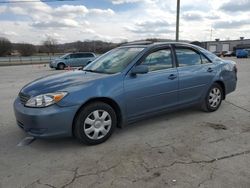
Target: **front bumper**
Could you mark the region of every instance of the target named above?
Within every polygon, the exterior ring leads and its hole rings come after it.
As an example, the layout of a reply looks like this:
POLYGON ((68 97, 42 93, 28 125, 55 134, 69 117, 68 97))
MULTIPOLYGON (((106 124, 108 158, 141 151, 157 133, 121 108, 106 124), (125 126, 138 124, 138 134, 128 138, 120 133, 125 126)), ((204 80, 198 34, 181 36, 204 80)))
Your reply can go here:
POLYGON ((65 137, 72 136, 72 128, 74 117, 78 109, 78 106, 62 107, 55 105, 50 106, 45 108, 31 108, 25 107, 20 101, 18 97, 14 103, 14 110, 18 126, 30 135, 36 137, 40 138, 57 137, 65 137))
POLYGON ((52 62, 49 63, 50 68, 55 68, 54 65, 54 63, 52 62))

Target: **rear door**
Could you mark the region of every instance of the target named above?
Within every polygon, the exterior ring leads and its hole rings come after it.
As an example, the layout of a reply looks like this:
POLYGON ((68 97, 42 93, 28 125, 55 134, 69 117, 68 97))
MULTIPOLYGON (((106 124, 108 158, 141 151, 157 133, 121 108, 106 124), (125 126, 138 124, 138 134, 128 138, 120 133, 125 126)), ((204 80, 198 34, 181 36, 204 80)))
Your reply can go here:
POLYGON ((124 81, 124 86, 126 99, 128 119, 134 119, 141 115, 144 116, 148 113, 157 111, 176 105, 178 102, 178 76, 176 68, 173 63, 172 52, 170 47, 166 47, 166 48, 155 50, 149 53, 139 61, 139 64, 144 64, 148 66, 149 72, 145 74, 138 74, 134 76, 128 73, 124 81))
POLYGON ((176 58, 178 68, 177 68, 179 76, 179 100, 181 104, 198 102, 210 86, 213 79, 216 74, 215 64, 213 63, 197 50, 191 47, 183 46, 175 46, 176 58))
POLYGON ((91 59, 95 56, 91 53, 80 53, 79 66, 85 66, 90 62, 93 60, 91 59))

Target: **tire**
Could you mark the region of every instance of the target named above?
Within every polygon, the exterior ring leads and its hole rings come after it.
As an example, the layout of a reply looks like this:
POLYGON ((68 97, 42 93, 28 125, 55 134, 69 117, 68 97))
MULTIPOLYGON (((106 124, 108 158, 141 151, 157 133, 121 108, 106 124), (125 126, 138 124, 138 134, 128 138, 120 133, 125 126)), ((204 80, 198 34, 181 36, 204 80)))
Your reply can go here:
POLYGON ((57 69, 60 70, 64 70, 65 66, 65 64, 64 63, 60 63, 57 65, 57 69))
POLYGON ((81 109, 77 116, 75 120, 74 129, 74 134, 78 141, 85 144, 90 145, 96 145, 105 142, 112 134, 117 124, 117 117, 115 112, 113 108, 109 105, 105 103, 101 102, 95 102, 89 104, 81 109))
POLYGON ((220 106, 223 99, 223 90, 221 86, 219 84, 215 83, 210 87, 210 88, 202 105, 202 110, 206 111, 207 112, 213 112, 217 110, 220 106))

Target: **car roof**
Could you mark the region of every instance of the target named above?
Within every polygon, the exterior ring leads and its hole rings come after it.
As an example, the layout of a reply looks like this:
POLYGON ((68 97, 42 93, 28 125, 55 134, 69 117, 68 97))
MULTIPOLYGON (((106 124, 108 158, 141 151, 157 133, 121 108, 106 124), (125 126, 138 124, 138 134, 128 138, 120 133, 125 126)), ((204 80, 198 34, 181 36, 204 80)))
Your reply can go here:
POLYGON ((137 43, 138 44, 132 45, 134 44, 127 45, 123 45, 118 48, 125 48, 127 47, 134 48, 132 47, 137 48, 146 48, 143 50, 150 50, 155 48, 168 46, 173 45, 177 45, 182 46, 189 47, 200 52, 201 53, 211 61, 214 61, 210 58, 212 57, 208 57, 207 53, 213 54, 214 53, 210 52, 207 50, 199 46, 184 42, 178 42, 172 41, 174 42, 152 42, 149 44, 148 45, 144 44, 141 45, 137 43), (204 54, 205 53, 207 54, 204 54))
POLYGON ((74 52, 70 54, 80 54, 78 53, 83 54, 81 53, 85 54, 87 53, 88 54, 95 54, 92 52, 74 52))
POLYGON ((193 47, 197 48, 198 46, 188 43, 182 42, 152 42, 148 41, 148 43, 147 43, 143 41, 142 43, 138 42, 126 43, 121 45, 120 47, 136 47, 140 48, 138 47, 146 48, 159 47, 169 45, 181 45, 186 46, 193 47))

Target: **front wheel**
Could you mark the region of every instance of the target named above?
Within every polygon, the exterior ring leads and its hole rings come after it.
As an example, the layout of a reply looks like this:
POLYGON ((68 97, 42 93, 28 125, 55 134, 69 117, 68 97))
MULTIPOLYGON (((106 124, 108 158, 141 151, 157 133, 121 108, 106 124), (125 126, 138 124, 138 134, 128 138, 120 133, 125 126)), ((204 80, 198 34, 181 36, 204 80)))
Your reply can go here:
POLYGON ((82 108, 82 109, 78 114, 76 118, 74 129, 74 134, 77 139, 82 143, 84 143, 90 145, 94 145, 99 144, 107 140, 112 134, 115 127, 117 123, 116 113, 115 112, 111 106, 105 103, 101 102, 96 102, 88 105, 82 108))
POLYGON ((64 63, 60 63, 57 65, 57 69, 60 70, 64 70, 65 66, 65 64, 64 63))
POLYGON ((203 104, 202 107, 203 110, 208 112, 212 112, 217 110, 220 106, 223 98, 223 91, 220 85, 216 83, 214 83, 209 90, 207 94, 203 104))

